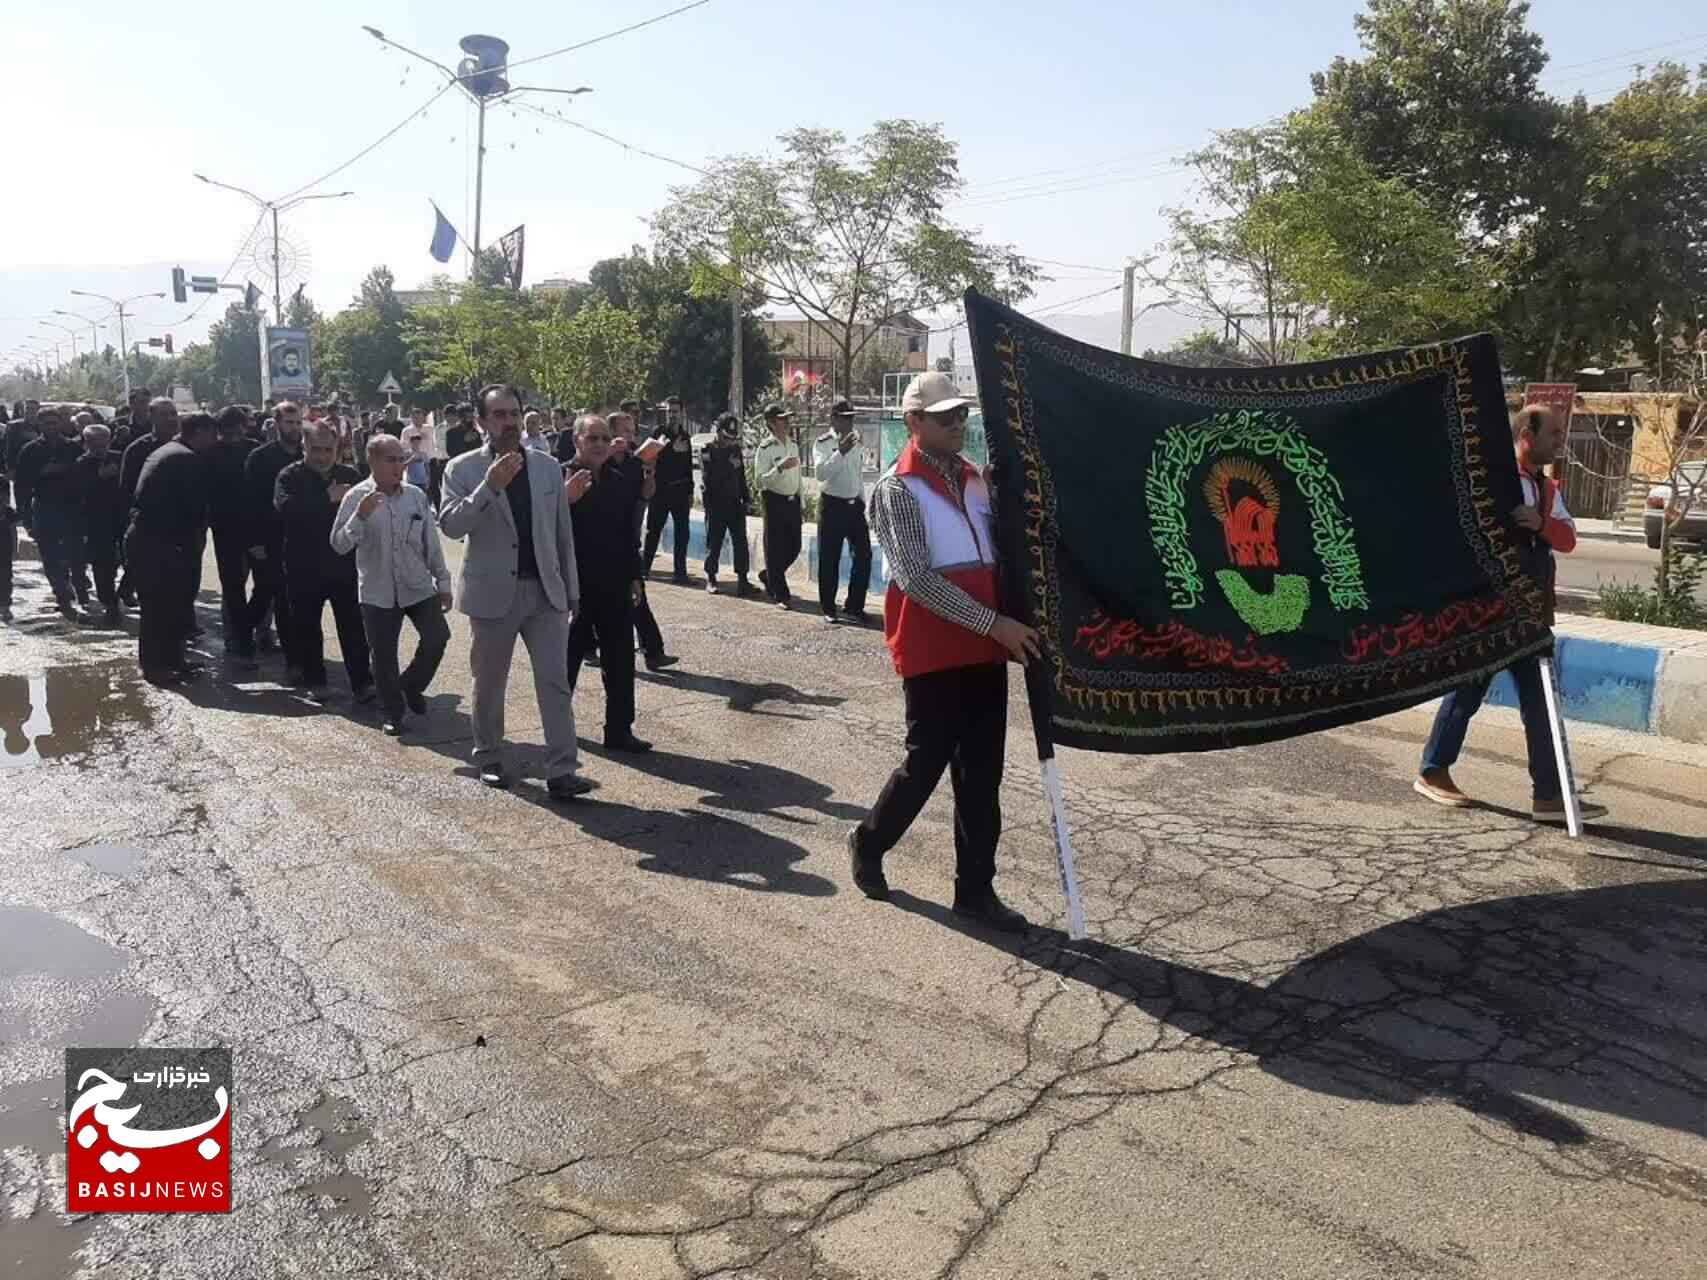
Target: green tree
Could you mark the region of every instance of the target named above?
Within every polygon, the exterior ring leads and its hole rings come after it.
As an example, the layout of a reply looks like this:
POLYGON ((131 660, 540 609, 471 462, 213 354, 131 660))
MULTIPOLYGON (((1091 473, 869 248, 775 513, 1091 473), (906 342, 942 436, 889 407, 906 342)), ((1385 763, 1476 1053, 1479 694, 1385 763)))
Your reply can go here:
MULTIPOLYGON (((599 261, 589 272, 590 286, 613 306, 632 312, 654 348, 646 394, 656 399, 672 394, 680 395, 691 418, 707 420, 727 406, 732 349, 731 310, 727 297, 695 293, 693 273, 683 259, 660 254, 653 258, 637 245, 627 256, 599 261)), ((754 393, 769 380, 776 366, 776 355, 754 312, 763 297, 750 291, 741 310, 743 386, 754 393)))
POLYGON ((652 348, 633 313, 612 306, 602 297, 570 314, 559 311, 532 326, 533 340, 527 365, 533 383, 551 404, 602 409, 615 404, 646 383, 652 348))
POLYGON ((824 326, 841 355, 840 368, 848 371, 879 325, 909 313, 948 307, 970 286, 1014 301, 1029 296, 1038 269, 1008 246, 985 243, 944 217, 944 202, 961 188, 957 148, 936 125, 894 119, 880 122, 854 143, 836 130, 800 129, 781 136, 781 157, 749 156, 726 159, 696 185, 673 189, 671 202, 653 220, 659 247, 684 257, 695 272, 695 292, 727 300, 732 290, 755 288, 769 301, 793 307, 824 326))
POLYGON ((324 348, 320 361, 327 374, 343 392, 359 402, 374 402, 380 397, 379 386, 388 373, 394 374, 402 388, 405 401, 416 395, 416 372, 404 332, 406 312, 396 293, 393 273, 383 265, 368 272, 353 303, 325 325, 324 348))
POLYGON ((453 283, 442 277, 434 281, 434 288, 447 299, 417 309, 405 315, 402 330, 411 363, 419 378, 419 391, 430 398, 470 398, 484 383, 515 378, 525 365, 533 342, 525 306, 512 291, 453 283))
POLYGON ((1538 89, 1538 78, 1547 60, 1541 37, 1529 29, 1526 0, 1369 0, 1367 12, 1353 19, 1365 58, 1339 58, 1311 79, 1316 98, 1328 122, 1378 177, 1402 179, 1451 225, 1473 243, 1492 244, 1504 241, 1532 212, 1535 185, 1555 151, 1558 105, 1538 89))
POLYGON ((1188 367, 1247 367, 1257 363, 1254 357, 1236 343, 1207 330, 1201 330, 1164 349, 1148 349, 1141 354, 1144 359, 1188 367))

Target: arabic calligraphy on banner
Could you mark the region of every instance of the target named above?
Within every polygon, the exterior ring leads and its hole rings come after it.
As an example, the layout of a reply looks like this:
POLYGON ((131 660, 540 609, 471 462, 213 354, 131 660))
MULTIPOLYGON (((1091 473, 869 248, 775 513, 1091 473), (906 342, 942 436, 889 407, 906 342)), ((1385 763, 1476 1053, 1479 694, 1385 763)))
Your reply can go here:
POLYGON ((1551 646, 1544 591, 1522 564, 1508 516, 1521 500, 1497 353, 1487 335, 1429 346, 1296 366, 1250 369, 1185 369, 1138 360, 1074 341, 975 293, 966 300, 997 503, 1005 607, 1037 625, 1045 640, 1046 701, 1033 689, 1033 712, 1059 744, 1126 752, 1205 750, 1288 737, 1397 711, 1551 646))

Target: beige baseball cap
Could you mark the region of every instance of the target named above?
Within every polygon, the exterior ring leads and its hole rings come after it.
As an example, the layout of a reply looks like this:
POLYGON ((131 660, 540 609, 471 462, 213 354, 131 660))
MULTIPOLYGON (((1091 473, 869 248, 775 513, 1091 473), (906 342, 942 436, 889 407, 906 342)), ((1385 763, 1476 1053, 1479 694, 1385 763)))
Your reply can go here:
POLYGON ((948 374, 932 371, 917 375, 909 384, 903 396, 901 407, 903 414, 914 411, 937 413, 975 404, 975 400, 962 394, 948 374))

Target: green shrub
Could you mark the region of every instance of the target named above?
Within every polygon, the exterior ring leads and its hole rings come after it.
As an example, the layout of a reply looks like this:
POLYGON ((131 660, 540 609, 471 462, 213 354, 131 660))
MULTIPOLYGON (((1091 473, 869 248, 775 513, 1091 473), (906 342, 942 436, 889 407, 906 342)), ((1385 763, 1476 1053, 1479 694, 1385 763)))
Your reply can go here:
POLYGON ((1614 583, 1602 586, 1599 597, 1600 613, 1609 619, 1672 627, 1707 630, 1707 609, 1696 599, 1707 565, 1707 558, 1700 552, 1683 552, 1674 544, 1668 548, 1664 574, 1656 570, 1654 587, 1614 583))

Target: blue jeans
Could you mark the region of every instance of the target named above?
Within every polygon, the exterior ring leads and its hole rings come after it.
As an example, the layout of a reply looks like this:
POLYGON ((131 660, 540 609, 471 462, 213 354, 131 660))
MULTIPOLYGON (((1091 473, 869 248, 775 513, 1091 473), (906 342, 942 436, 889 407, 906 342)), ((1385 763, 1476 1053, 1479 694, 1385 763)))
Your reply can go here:
MULTIPOLYGON (((1508 670, 1516 685, 1527 745, 1528 765, 1536 801, 1556 801, 1562 795, 1538 658, 1533 656, 1517 660, 1508 670)), ((1462 750, 1470 720, 1479 708, 1492 681, 1490 676, 1451 691, 1443 700, 1423 754, 1421 772, 1452 767, 1462 750)))

